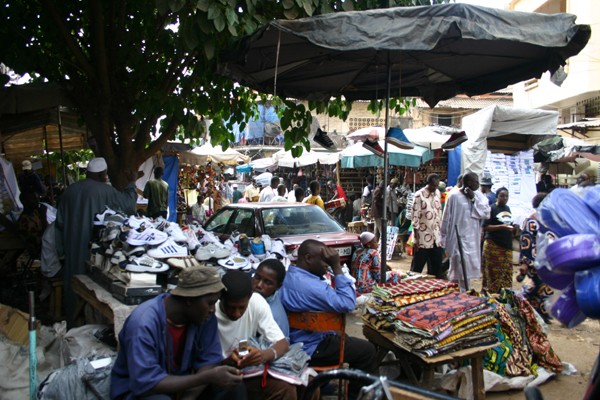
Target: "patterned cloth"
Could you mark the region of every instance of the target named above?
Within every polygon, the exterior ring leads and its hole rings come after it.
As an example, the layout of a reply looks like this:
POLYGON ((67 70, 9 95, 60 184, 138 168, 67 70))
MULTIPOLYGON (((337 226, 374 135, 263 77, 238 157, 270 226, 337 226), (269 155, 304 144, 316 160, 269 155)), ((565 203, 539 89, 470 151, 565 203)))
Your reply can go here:
POLYGON ((513 291, 512 296, 514 302, 517 306, 524 320, 525 329, 532 353, 534 362, 547 369, 557 373, 561 372, 563 368, 560 360, 554 351, 546 335, 543 331, 542 327, 537 320, 533 308, 526 299, 516 296, 513 291))
POLYGON ((539 225, 535 218, 528 218, 525 222, 520 238, 520 262, 527 267, 526 274, 531 281, 523 286, 523 290, 525 297, 542 318, 547 322, 552 319, 545 306, 546 300, 554 294, 553 290, 545 283, 542 280, 538 275, 534 265, 536 250, 536 241, 539 225))
POLYGON ((395 283, 386 283, 377 285, 373 290, 373 294, 383 299, 388 299, 408 295, 421 294, 433 292, 449 288, 457 289, 458 287, 456 283, 438 279, 421 279, 419 280, 414 280, 395 283))
POLYGON ((482 270, 483 276, 482 287, 492 294, 499 293, 502 288, 512 288, 513 269, 512 268, 512 250, 504 248, 498 245, 492 239, 486 239, 483 246, 482 263, 482 270))
POLYGON ((432 292, 408 295, 395 297, 388 301, 382 300, 376 297, 372 298, 369 303, 373 308, 379 311, 397 311, 399 307, 405 306, 419 302, 439 297, 444 296, 450 293, 458 291, 457 287, 447 287, 447 288, 432 292))
POLYGON ((433 248, 435 243, 440 247, 440 231, 442 216, 442 208, 440 198, 440 192, 436 189, 432 194, 426 186, 416 192, 414 197, 412 209, 412 218, 414 229, 414 233, 418 241, 419 248, 433 248))
POLYGON ((442 297, 404 307, 396 314, 396 318, 402 322, 434 334, 441 332, 457 321, 462 320, 469 316, 473 312, 487 305, 487 299, 471 296, 465 293, 457 293, 455 292, 442 297))

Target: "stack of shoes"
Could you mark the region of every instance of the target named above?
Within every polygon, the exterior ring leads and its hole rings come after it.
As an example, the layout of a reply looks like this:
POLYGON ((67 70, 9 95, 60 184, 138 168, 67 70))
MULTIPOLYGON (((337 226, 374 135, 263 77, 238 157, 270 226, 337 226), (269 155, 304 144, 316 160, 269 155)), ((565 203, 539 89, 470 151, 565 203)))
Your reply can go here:
POLYGON ((453 133, 447 141, 441 145, 441 148, 445 150, 449 150, 455 148, 459 145, 468 140, 468 139, 465 132, 463 131, 459 132, 453 133))

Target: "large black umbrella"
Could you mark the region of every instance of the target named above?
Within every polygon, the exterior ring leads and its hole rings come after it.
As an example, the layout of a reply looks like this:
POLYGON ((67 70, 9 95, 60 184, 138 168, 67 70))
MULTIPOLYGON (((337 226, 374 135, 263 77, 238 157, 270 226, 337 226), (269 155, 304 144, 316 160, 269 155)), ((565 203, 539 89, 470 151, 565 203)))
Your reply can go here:
MULTIPOLYGON (((240 41, 238 47, 224 56, 219 71, 242 84, 264 93, 272 93, 282 97, 312 100, 326 100, 334 96, 342 95, 349 100, 386 98, 386 132, 388 127, 388 102, 391 92, 396 96, 420 96, 432 107, 439 101, 461 93, 473 95, 491 92, 517 82, 539 76, 548 70, 554 72, 571 56, 575 55, 586 45, 591 33, 589 25, 575 25, 575 15, 559 14, 552 15, 507 11, 463 4, 446 4, 432 6, 395 8, 335 13, 294 20, 274 20, 240 41)), ((382 263, 385 267, 386 206, 382 220, 382 263)), ((388 164, 384 162, 384 178, 387 187, 388 164)))

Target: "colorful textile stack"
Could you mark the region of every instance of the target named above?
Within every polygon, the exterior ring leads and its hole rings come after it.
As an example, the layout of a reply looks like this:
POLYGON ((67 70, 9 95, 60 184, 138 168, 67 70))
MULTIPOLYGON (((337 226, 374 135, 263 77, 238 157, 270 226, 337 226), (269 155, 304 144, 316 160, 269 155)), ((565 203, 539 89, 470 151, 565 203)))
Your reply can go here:
POLYGON ((535 375, 538 366, 543 367, 550 371, 558 373, 562 371, 562 363, 552 348, 548 339, 536 317, 534 309, 522 295, 517 295, 511 289, 503 289, 499 295, 494 295, 492 300, 497 311, 500 323, 497 328, 496 334, 500 342, 498 346, 490 349, 484 359, 484 368, 504 376, 524 376, 535 375))
POLYGON ((446 295, 400 308, 395 314, 396 319, 393 324, 396 334, 394 340, 398 345, 412 352, 429 357, 444 353, 466 348, 497 343, 496 332, 497 320, 492 307, 487 299, 473 296, 463 293, 454 292, 446 295))
POLYGON ((411 280, 405 280, 401 282, 380 284, 375 286, 372 292, 373 297, 367 302, 367 312, 363 317, 370 325, 377 329, 382 329, 393 330, 392 324, 396 319, 395 314, 401 307, 430 299, 436 298, 457 291, 458 287, 455 283, 444 280, 436 279, 413 279, 411 280))

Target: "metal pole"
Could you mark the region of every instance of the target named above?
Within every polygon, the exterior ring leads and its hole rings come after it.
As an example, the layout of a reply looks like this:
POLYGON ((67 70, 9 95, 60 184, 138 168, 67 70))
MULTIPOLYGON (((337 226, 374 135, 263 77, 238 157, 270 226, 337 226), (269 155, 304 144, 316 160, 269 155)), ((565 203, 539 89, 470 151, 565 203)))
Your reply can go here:
POLYGON ((49 177, 50 175, 50 181, 49 188, 47 188, 49 194, 49 198, 52 205, 56 205, 56 202, 54 200, 54 195, 51 174, 51 169, 50 171, 51 165, 50 160, 48 143, 47 130, 46 126, 43 127, 46 156, 47 168, 47 173, 49 177))
POLYGON ((64 157, 64 153, 62 137, 62 125, 61 118, 60 105, 57 109, 58 119, 58 124, 59 142, 61 158, 62 169, 63 175, 63 186, 67 187, 66 170, 66 169, 64 157))
MULTIPOLYGON (((386 283, 387 252, 387 202, 388 170, 388 144, 385 140, 384 147, 384 169, 383 206, 381 222, 381 283, 386 283)), ((391 85, 391 63, 389 59, 389 54, 388 52, 387 73, 387 84, 385 106, 385 131, 387 135, 389 127, 389 104, 391 85)))
POLYGON ((29 299, 29 372, 30 394, 30 399, 35 400, 37 397, 37 374, 36 333, 36 329, 35 306, 34 308, 35 302, 34 291, 28 291, 29 299))

